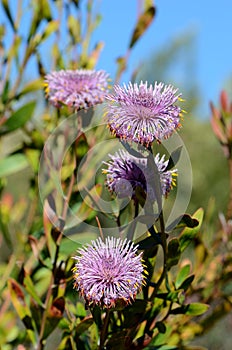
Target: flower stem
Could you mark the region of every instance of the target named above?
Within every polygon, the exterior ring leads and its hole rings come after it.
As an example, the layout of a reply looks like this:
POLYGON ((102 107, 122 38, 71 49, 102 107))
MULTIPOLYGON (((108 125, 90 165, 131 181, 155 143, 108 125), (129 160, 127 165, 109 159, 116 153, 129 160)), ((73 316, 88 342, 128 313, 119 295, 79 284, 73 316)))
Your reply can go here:
POLYGON ((104 345, 107 335, 108 328, 109 324, 110 315, 110 311, 111 310, 107 309, 106 314, 104 320, 103 327, 101 331, 100 337, 100 341, 99 350, 103 350, 104 349, 104 345))
POLYGON ((136 199, 134 202, 134 219, 130 228, 127 235, 128 240, 132 241, 133 239, 134 234, 136 226, 136 221, 135 221, 139 213, 139 203, 136 199))
MULTIPOLYGON (((161 210, 159 217, 160 222, 161 240, 161 244, 163 252, 163 269, 161 274, 157 282, 154 286, 154 289, 149 299, 152 300, 155 298, 156 293, 158 290, 164 279, 166 279, 167 275, 167 242, 165 228, 164 220, 163 215, 163 211, 161 210)), ((166 284, 168 284, 167 282, 166 284)))

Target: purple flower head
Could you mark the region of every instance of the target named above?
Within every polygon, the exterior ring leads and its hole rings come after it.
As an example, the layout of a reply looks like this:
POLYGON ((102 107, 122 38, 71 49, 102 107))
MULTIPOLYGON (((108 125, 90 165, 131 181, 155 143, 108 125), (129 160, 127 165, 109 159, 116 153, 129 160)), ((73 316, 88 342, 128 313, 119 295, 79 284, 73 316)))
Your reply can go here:
POLYGON ((155 157, 155 163, 158 169, 160 176, 161 187, 162 193, 163 196, 167 197, 167 196, 173 187, 174 186, 176 185, 176 179, 178 170, 177 169, 167 170, 166 169, 168 165, 168 160, 165 161, 165 155, 164 155, 160 158, 159 152, 155 157))
POLYGON ((112 134, 119 138, 140 143, 147 147, 151 145, 154 140, 160 141, 165 138, 169 137, 180 125, 181 108, 176 105, 175 104, 182 94, 176 94, 178 90, 173 87, 173 86, 155 82, 154 87, 152 85, 148 86, 147 82, 143 83, 142 80, 139 85, 130 83, 122 87, 118 85, 114 85, 114 93, 107 95, 106 98, 110 103, 107 104, 106 111, 107 121, 112 134))
MULTIPOLYGON (((136 188, 139 187, 146 193, 149 199, 154 201, 156 198, 155 191, 152 187, 154 175, 147 163, 147 158, 138 158, 133 156, 126 151, 120 150, 113 155, 109 155, 111 159, 107 162, 103 162, 109 167, 107 169, 103 169, 103 171, 106 175, 106 185, 110 191, 117 194, 119 198, 132 197, 132 199, 136 199, 136 188)), ((168 160, 165 161, 165 156, 160 157, 158 153, 154 159, 154 160, 157 167, 160 179, 162 195, 166 197, 175 183, 175 177, 177 174, 177 169, 171 170, 165 170, 168 164, 168 160)))
POLYGON ((86 70, 82 69, 80 70, 65 70, 55 71, 45 76, 45 91, 48 99, 55 107, 59 107, 63 104, 73 108, 77 110, 84 108, 88 108, 97 104, 103 102, 107 88, 108 84, 108 75, 105 71, 101 70, 97 71, 93 70, 86 70))
POLYGON ((74 287, 80 292, 81 296, 85 298, 87 305, 98 305, 105 308, 112 308, 120 304, 126 305, 132 302, 137 294, 145 283, 144 269, 141 254, 137 254, 137 247, 130 241, 112 237, 108 237, 103 242, 101 237, 79 250, 79 255, 73 258, 77 261, 73 270, 74 274, 74 287))

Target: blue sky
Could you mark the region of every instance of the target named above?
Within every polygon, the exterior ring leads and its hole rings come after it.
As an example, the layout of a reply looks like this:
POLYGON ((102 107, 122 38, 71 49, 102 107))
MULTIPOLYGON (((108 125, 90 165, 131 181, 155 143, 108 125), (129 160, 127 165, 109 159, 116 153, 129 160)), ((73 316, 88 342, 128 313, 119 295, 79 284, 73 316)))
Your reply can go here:
MULTIPOLYGON (((134 69, 145 59, 146 60, 152 53, 157 52, 175 38, 182 35, 187 32, 191 32, 195 33, 196 39, 196 54, 194 71, 200 88, 202 101, 200 108, 200 112, 203 117, 209 116, 209 101, 212 100, 217 104, 220 91, 225 85, 228 78, 232 76, 232 47, 231 32, 232 0, 222 0, 218 2, 210 0, 199 1, 169 0, 156 0, 157 13, 155 19, 147 31, 135 45, 130 56, 128 69, 123 76, 121 82, 128 82, 134 69)), ((105 69, 113 77, 115 76, 116 66, 116 58, 126 53, 135 24, 138 12, 138 8, 139 0, 95 0, 95 4, 102 16, 102 21, 94 33, 92 41, 93 46, 97 41, 103 41, 105 45, 101 54, 97 68, 105 69)), ((14 11, 16 0, 10 0, 11 7, 14 11)), ((87 0, 82 0, 83 5, 86 5, 87 0)), ((23 26, 29 25, 25 19, 23 26)), ((2 12, 0 7, 0 16, 1 18, 2 12)), ((229 91, 232 93, 232 86, 229 91)))
MULTIPOLYGON (((200 1, 168 0, 156 0, 157 13, 154 21, 145 34, 135 45, 132 51, 129 62, 129 68, 123 76, 122 80, 126 82, 130 79, 133 69, 144 59, 148 58, 150 54, 157 51, 174 38, 188 31, 196 32, 196 65, 195 70, 200 86, 202 97, 202 103, 201 107, 203 116, 209 115, 209 110, 208 105, 210 99, 217 103, 220 91, 225 85, 226 80, 232 76, 232 47, 231 32, 232 0, 213 1, 209 0, 200 1)), ((101 23, 95 34, 96 40, 103 40, 105 44, 98 66, 107 70, 114 76, 116 67, 115 62, 116 56, 125 55, 136 20, 138 8, 138 1, 134 0, 120 0, 116 1, 102 0, 100 7, 103 18, 101 23)))

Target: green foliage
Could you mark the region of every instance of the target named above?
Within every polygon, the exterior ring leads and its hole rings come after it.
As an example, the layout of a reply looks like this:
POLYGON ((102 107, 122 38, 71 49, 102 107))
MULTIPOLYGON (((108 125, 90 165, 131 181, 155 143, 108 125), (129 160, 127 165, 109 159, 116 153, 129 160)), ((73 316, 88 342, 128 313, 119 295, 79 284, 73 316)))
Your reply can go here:
POLYGON ((0 176, 3 177, 11 175, 20 171, 28 167, 27 157, 26 159, 25 155, 18 153, 19 154, 14 154, 0 160, 0 176))

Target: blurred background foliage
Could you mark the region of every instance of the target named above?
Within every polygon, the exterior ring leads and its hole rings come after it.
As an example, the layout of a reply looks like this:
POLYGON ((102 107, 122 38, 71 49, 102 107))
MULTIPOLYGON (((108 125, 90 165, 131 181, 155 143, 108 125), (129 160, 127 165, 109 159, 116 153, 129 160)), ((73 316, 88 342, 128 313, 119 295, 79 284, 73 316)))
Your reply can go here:
MULTIPOLYGON (((0 325, 0 350, 21 349, 28 349, 30 343, 35 344, 34 334, 31 330, 37 327, 36 320, 41 318, 38 305, 44 307, 48 300, 46 296, 52 274, 52 261, 58 263, 56 253, 59 248, 60 262, 55 277, 62 281, 63 274, 70 275, 70 256, 80 244, 90 240, 90 235, 78 235, 78 244, 65 238, 61 243, 55 233, 50 237, 47 233, 50 227, 43 213, 43 208, 39 198, 37 177, 40 157, 44 144, 53 130, 70 114, 67 109, 61 113, 48 106, 45 101, 43 89, 43 79, 45 74, 53 70, 86 68, 93 69, 97 66, 99 55, 104 53, 102 41, 92 43, 91 36, 101 21, 101 14, 96 10, 95 1, 67 0, 13 1, 1 0, 0 43, 0 187, 1 197, 0 220, 0 288, 1 294, 0 325), (34 300, 34 304, 28 308, 30 298, 34 300), (26 326, 28 333, 23 332, 26 326), (45 226, 45 240, 43 234, 45 226)), ((220 145, 212 131, 209 119, 201 115, 201 93, 195 72, 195 42, 194 33, 185 33, 167 44, 141 65, 134 68, 133 81, 146 80, 152 84, 155 80, 173 83, 182 92, 185 100, 184 109, 187 111, 180 134, 189 153, 193 172, 193 189, 188 212, 193 213, 200 207, 204 208, 205 214, 201 234, 191 246, 185 258, 192 258, 192 269, 196 275, 192 292, 189 297, 196 301, 200 300, 213 305, 212 312, 203 320, 189 322, 188 317, 181 315, 179 319, 171 318, 166 334, 161 328, 156 345, 162 344, 162 337, 171 340, 170 344, 178 344, 179 348, 186 348, 191 339, 193 343, 204 345, 210 349, 230 349, 231 338, 228 330, 231 326, 232 319, 230 313, 225 320, 222 315, 229 313, 231 308, 231 282, 225 288, 224 283, 231 281, 230 257, 226 253, 227 240, 222 244, 220 237, 224 234, 218 219, 218 214, 226 212, 229 195, 229 167, 220 145), (196 336, 202 334, 220 318, 212 333, 208 333, 203 337, 195 340, 196 336), (224 274, 224 281, 216 279, 224 274), (207 270, 209 279, 204 279, 207 270), (220 291, 220 285, 227 290, 220 291)), ((72 284, 62 283, 56 292, 46 324, 47 334, 41 334, 46 338, 51 334, 46 349, 82 349, 86 336, 78 337, 85 330, 90 329, 93 350, 96 346, 97 334, 91 319, 85 319, 86 311, 72 291, 72 284), (59 323, 64 335, 60 348, 57 344, 60 335, 55 326, 59 323), (61 317, 64 310, 64 295, 69 297, 66 305, 67 319, 61 317)), ((155 14, 151 1, 144 1, 144 17, 138 19, 137 26, 132 34, 128 51, 132 50, 134 45, 142 36, 155 14)), ((93 134, 89 134, 88 142, 78 139, 79 154, 75 154, 75 159, 81 160, 86 150, 103 137, 100 129, 93 134)), ((66 169, 63 175, 63 189, 67 194, 69 187, 69 181, 74 167, 72 151, 65 161, 66 169)), ((127 67, 130 63, 127 52, 115 62, 118 71, 112 81, 120 82, 127 67)), ((90 213, 83 205, 76 209, 83 214, 83 220, 93 220, 94 213, 90 213)), ((74 197, 80 205, 80 199, 74 187, 74 197)), ((224 84, 229 92, 231 88, 231 80, 224 84)), ((92 111, 88 115, 91 122, 92 111)))

